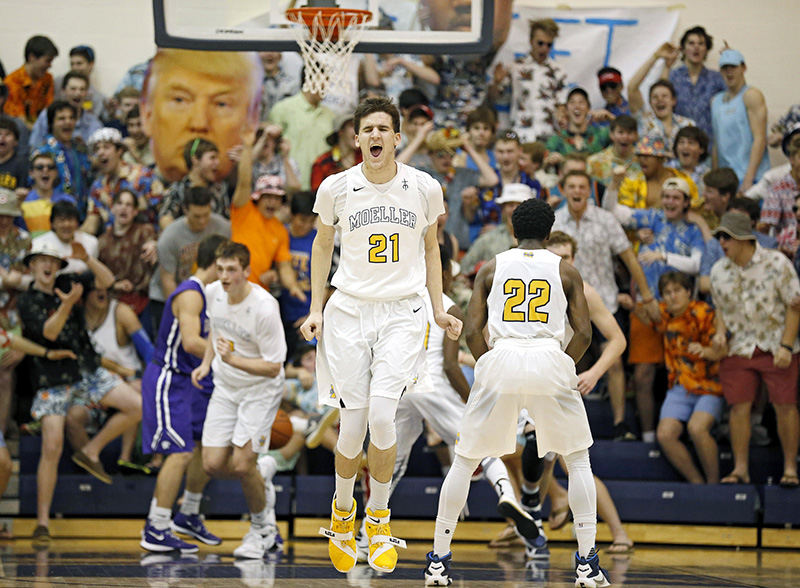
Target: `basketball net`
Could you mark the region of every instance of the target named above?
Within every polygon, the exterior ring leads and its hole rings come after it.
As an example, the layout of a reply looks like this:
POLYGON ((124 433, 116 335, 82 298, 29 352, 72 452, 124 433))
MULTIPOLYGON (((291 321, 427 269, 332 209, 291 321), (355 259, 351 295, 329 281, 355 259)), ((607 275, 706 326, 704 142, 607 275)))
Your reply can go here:
POLYGON ((329 93, 350 91, 350 81, 347 70, 354 49, 360 40, 366 24, 372 16, 370 11, 333 8, 304 7, 286 11, 286 16, 293 24, 292 28, 300 48, 305 67, 305 79, 302 91, 318 94, 323 98, 329 93))

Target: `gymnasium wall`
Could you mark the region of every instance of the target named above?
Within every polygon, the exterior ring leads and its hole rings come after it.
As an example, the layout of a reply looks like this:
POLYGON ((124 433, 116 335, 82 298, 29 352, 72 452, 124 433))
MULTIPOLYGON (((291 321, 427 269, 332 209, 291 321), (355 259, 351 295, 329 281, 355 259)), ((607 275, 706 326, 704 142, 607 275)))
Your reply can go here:
MULTIPOLYGON (((154 52, 151 0, 0 0, 0 57, 8 73, 17 68, 23 60, 23 46, 28 37, 38 33, 50 36, 62 51, 52 70, 57 76, 68 69, 68 49, 82 43, 90 44, 96 49, 97 59, 93 83, 106 94, 114 90, 122 74, 129 66, 149 58, 154 52)), ((673 5, 681 12, 676 35, 696 24, 703 24, 714 37, 716 47, 721 46, 723 39, 744 53, 748 66, 747 81, 763 90, 767 100, 770 124, 783 114, 791 104, 800 101, 800 62, 797 58, 797 24, 800 20, 800 2, 785 0, 686 0, 685 4, 673 5)), ((546 2, 539 0, 515 0, 521 4, 599 8, 609 6, 664 6, 670 3, 656 0, 574 0, 568 3, 546 2)), ((710 64, 714 63, 718 55, 715 48, 710 64)))

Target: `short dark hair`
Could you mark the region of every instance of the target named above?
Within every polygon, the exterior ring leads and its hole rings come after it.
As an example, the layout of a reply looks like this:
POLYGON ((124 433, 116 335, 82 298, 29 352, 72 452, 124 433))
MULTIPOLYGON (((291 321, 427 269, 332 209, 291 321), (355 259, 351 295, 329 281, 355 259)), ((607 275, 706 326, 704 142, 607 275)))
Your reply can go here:
POLYGON ((506 130, 499 131, 496 136, 495 141, 498 142, 500 141, 513 142, 519 146, 523 145, 517 132, 512 129, 504 129, 506 130))
POLYGON ((0 129, 4 129, 10 132, 14 135, 16 140, 19 141, 19 129, 14 121, 9 117, 4 115, 0 115, 0 129))
POLYGON ((62 200, 53 204, 50 215, 51 225, 55 219, 62 218, 73 218, 77 221, 81 220, 78 208, 71 202, 62 200))
POLYGON ((429 105, 429 98, 423 91, 415 87, 411 87, 401 92, 398 98, 398 108, 402 109, 406 109, 416 105, 429 105))
POLYGON ((312 215, 316 214, 313 210, 315 202, 315 194, 309 191, 298 191, 291 197, 290 210, 291 215, 301 214, 304 215, 312 215))
POLYGON ((136 193, 132 189, 128 188, 122 188, 112 194, 112 204, 117 204, 120 200, 122 195, 126 193, 131 195, 133 198, 135 206, 138 202, 138 197, 136 193))
POLYGON ((586 179, 588 185, 591 189, 592 181, 591 177, 586 171, 580 170, 571 170, 565 174, 561 181, 560 185, 564 186, 569 178, 577 176, 581 177, 586 179))
POLYGON ((663 297, 663 292, 667 285, 672 284, 676 284, 692 293, 693 289, 693 281, 692 277, 685 273, 672 270, 674 271, 668 271, 660 276, 658 283, 659 294, 663 297))
POLYGON ((246 245, 230 240, 226 240, 220 244, 216 251, 216 259, 236 259, 240 262, 242 269, 250 266, 250 253, 248 248, 246 245))
POLYGON ((580 87, 575 87, 568 92, 567 98, 567 102, 574 95, 581 95, 586 100, 588 104, 591 104, 588 93, 584 89, 580 87))
POLYGON ((670 92, 672 97, 675 98, 677 97, 676 91, 673 84, 668 80, 660 79, 653 83, 649 90, 648 95, 650 97, 655 89, 659 87, 664 87, 670 92))
POLYGON ((84 81, 88 89, 90 82, 88 76, 81 72, 74 71, 70 71, 62 78, 61 88, 65 89, 69 81, 73 79, 79 79, 84 81))
POLYGON ((750 218, 753 223, 755 223, 759 221, 761 213, 759 203, 751 198, 743 197, 735 197, 729 203, 728 210, 737 210, 745 212, 750 218))
POLYGON ((618 128, 625 131, 638 131, 637 122, 635 118, 627 114, 622 114, 613 119, 610 123, 609 130, 612 131, 618 128))
POLYGON ((383 112, 391 116, 394 133, 399 132, 400 128, 400 115, 398 110, 391 99, 387 97, 375 97, 373 98, 368 98, 360 103, 355 110, 353 115, 354 129, 356 134, 359 132, 361 119, 371 114, 378 112, 383 112))
POLYGON ((478 123, 483 123, 495 129, 497 124, 497 115, 495 110, 487 106, 481 106, 469 112, 466 118, 466 128, 468 131, 470 127, 478 123))
POLYGON ((126 123, 131 119, 137 118, 141 118, 141 115, 140 110, 138 105, 132 108, 127 114, 124 122, 126 123))
POLYGON ((300 367, 302 359, 306 354, 316 350, 316 346, 307 342, 303 342, 296 347, 294 353, 292 357, 292 362, 295 367, 300 367))
POLYGON ((192 157, 196 157, 199 161, 206 152, 219 152, 218 147, 212 142, 198 137, 186 143, 183 153, 184 160, 188 169, 191 170, 192 166, 192 157))
POLYGON ((52 127, 54 119, 58 112, 68 109, 70 109, 77 120, 78 114, 79 114, 76 107, 70 102, 63 100, 56 100, 47 107, 47 111, 48 132, 52 132, 52 127))
POLYGON ((512 224, 514 235, 518 241, 529 239, 535 239, 544 241, 549 236, 555 217, 552 207, 544 200, 534 198, 526 200, 520 204, 512 214, 512 224))
POLYGON ((95 59, 95 53, 92 47, 85 45, 79 45, 72 48, 69 53, 69 57, 76 56, 80 56, 86 59, 86 61, 90 63, 94 63, 95 59))
POLYGON ((524 143, 521 146, 522 152, 527 154, 531 157, 531 161, 540 165, 542 164, 544 159, 547 154, 547 149, 545 144, 538 141, 524 143))
POLYGON ((698 25, 691 28, 685 31, 682 36, 679 44, 681 49, 683 49, 690 35, 697 35, 701 36, 705 39, 705 43, 707 48, 707 52, 711 53, 710 52, 713 46, 713 37, 707 33, 704 27, 698 25))
POLYGON ((24 50, 24 56, 26 63, 31 55, 35 58, 39 58, 46 55, 54 57, 58 56, 59 52, 52 40, 45 36, 40 35, 36 35, 27 40, 24 50))
POLYGON ((703 161, 707 158, 708 154, 709 137, 703 130, 695 126, 688 126, 680 129, 676 135, 673 146, 673 152, 677 158, 677 146, 680 139, 683 138, 698 142, 702 152, 698 161, 703 161))
POLYGON ((188 210, 189 206, 195 205, 196 206, 210 206, 212 201, 212 192, 208 187, 198 186, 192 186, 185 192, 183 206, 184 210, 188 210))
POLYGON ((202 269, 206 269, 215 264, 217 256, 216 252, 222 244, 227 243, 227 238, 218 234, 212 234, 201 240, 198 246, 196 263, 198 267, 202 269))
POLYGON ((717 189, 720 193, 729 195, 732 199, 736 195, 739 185, 739 180, 733 169, 727 167, 723 167, 710 171, 704 175, 703 179, 704 185, 717 189))

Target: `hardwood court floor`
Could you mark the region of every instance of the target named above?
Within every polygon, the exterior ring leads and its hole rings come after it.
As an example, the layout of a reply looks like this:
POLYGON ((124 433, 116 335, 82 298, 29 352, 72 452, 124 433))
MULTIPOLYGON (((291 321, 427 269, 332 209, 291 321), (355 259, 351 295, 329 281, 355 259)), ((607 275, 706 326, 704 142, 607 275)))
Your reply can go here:
MULTIPOLYGON (((414 541, 402 552, 398 568, 389 577, 375 577, 369 567, 360 564, 347 576, 337 573, 328 562, 326 543, 321 540, 287 541, 285 554, 275 560, 234 561, 230 552, 239 542, 228 540, 216 548, 203 547, 197 556, 149 555, 140 549, 136 540, 62 539, 53 541, 47 550, 35 551, 27 538, 0 544, 0 586, 47 587, 78 586, 226 587, 241 586, 288 587, 337 587, 380 588, 422 586, 422 561, 430 546, 428 542, 414 541)), ((796 551, 719 548, 637 547, 633 555, 613 557, 603 554, 601 562, 609 569, 614 586, 645 587, 657 586, 748 587, 795 587, 800 585, 800 554, 796 551)), ((454 545, 454 588, 545 586, 571 586, 574 578, 572 565, 573 544, 553 543, 549 562, 539 566, 527 566, 520 550, 491 550, 479 543, 459 543, 454 545)))

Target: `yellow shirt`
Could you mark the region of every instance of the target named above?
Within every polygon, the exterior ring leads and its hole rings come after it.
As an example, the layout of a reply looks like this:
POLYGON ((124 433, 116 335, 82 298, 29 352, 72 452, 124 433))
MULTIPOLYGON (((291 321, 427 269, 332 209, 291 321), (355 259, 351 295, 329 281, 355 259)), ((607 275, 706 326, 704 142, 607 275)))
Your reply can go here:
MULTIPOLYGON (((625 206, 638 209, 647 208, 647 181, 643 176, 636 178, 625 178, 620 187, 618 195, 618 203, 625 206)), ((703 204, 696 185, 690 176, 680 171, 673 168, 666 167, 665 170, 673 177, 677 177, 686 180, 690 188, 691 204, 691 209, 697 209, 703 204)))

